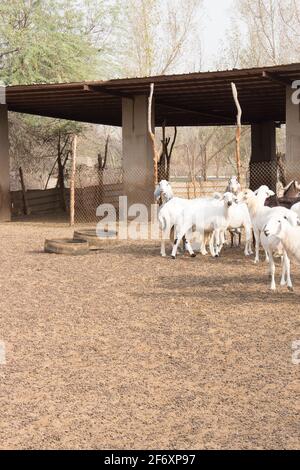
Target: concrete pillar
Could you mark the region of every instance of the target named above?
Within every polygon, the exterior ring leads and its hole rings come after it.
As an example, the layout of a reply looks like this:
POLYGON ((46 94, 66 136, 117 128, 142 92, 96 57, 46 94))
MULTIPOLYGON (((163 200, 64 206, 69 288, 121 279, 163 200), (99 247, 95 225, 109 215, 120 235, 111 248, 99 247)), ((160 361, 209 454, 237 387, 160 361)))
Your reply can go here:
POLYGON ((7 106, 0 104, 0 221, 10 221, 11 219, 10 187, 10 169, 9 152, 8 129, 8 119, 7 106))
MULTIPOLYGON (((123 140, 123 159, 124 181, 124 194, 128 196, 128 206, 137 203, 142 203, 149 207, 154 203, 154 180, 153 157, 151 145, 148 133, 148 127, 147 123, 148 115, 148 96, 137 96, 132 99, 123 98, 122 103, 122 118, 123 140)), ((154 111, 152 114, 152 125, 154 130, 154 111)))
POLYGON ((268 185, 272 190, 276 191, 277 174, 276 155, 276 129, 275 122, 270 121, 251 125, 251 143, 252 147, 251 151, 250 172, 250 189, 255 190, 262 185, 268 185))
POLYGON ((292 94, 296 91, 287 86, 286 99, 286 172, 287 180, 290 181, 295 179, 300 181, 300 105, 292 102, 292 94))

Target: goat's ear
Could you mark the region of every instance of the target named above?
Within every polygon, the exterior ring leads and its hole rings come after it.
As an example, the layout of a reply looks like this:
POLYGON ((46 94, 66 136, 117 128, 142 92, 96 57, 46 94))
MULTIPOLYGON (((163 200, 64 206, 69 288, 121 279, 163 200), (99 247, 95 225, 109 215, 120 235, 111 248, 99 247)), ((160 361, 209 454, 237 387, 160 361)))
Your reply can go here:
POLYGON ((268 193, 269 197, 274 196, 275 196, 275 192, 271 190, 268 190, 268 193))

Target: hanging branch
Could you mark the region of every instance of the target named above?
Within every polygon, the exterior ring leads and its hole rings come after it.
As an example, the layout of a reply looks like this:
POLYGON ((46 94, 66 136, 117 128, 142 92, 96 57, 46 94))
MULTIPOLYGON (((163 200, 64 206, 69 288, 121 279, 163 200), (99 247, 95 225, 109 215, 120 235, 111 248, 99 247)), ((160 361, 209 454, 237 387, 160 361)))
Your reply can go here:
POLYGON ((154 83, 151 83, 150 88, 150 94, 148 100, 148 133, 151 141, 152 147, 153 158, 154 176, 154 185, 156 186, 158 183, 158 168, 159 154, 156 148, 155 141, 155 136, 152 130, 152 105, 154 90, 154 83))
POLYGON ((109 134, 106 139, 105 146, 104 154, 104 158, 102 158, 102 154, 100 152, 98 155, 98 168, 99 170, 103 170, 106 168, 108 153, 110 137, 109 134))
POLYGON ((70 184, 70 226, 74 226, 75 218, 75 180, 76 166, 77 144, 77 135, 75 134, 73 139, 72 148, 72 163, 71 167, 70 184))
POLYGON ((171 141, 171 137, 166 137, 166 121, 164 121, 162 128, 162 141, 161 139, 162 147, 162 151, 158 162, 159 180, 164 179, 169 181, 170 177, 170 171, 171 159, 177 136, 177 127, 174 128, 174 133, 172 143, 171 141))
POLYGON ((174 129, 174 133, 173 138, 171 145, 170 150, 168 148, 169 142, 170 144, 170 138, 167 147, 167 172, 166 170, 167 175, 167 179, 169 182, 170 177, 170 173, 171 159, 174 148, 176 142, 177 136, 177 128, 175 125, 174 129))
POLYGON ((237 120, 236 141, 236 155, 237 173, 238 181, 241 181, 241 164, 240 147, 240 143, 242 124, 241 126, 242 111, 238 98, 238 94, 236 86, 233 82, 231 84, 233 96, 237 109, 237 120))

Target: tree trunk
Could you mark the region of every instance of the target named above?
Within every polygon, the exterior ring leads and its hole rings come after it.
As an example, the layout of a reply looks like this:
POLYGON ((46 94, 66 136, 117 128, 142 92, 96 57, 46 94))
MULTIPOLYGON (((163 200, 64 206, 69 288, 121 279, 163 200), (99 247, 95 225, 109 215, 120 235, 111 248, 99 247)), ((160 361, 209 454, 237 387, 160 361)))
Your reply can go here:
POLYGON ((58 153, 57 159, 58 169, 58 184, 60 199, 60 204, 61 208, 65 213, 66 211, 65 190, 64 181, 64 167, 62 162, 61 147, 61 136, 59 132, 58 143, 58 149, 57 147, 58 153))
POLYGON ((72 152, 72 164, 70 182, 70 225, 74 227, 75 219, 75 183, 76 165, 77 143, 77 135, 74 135, 73 141, 72 152))

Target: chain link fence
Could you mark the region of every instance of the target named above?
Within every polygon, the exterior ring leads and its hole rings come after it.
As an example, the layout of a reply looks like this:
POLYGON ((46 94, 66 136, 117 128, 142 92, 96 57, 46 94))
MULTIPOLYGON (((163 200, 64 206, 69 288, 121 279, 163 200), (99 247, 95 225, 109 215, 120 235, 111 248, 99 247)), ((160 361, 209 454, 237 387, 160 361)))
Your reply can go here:
MULTIPOLYGON (((127 196, 127 206, 125 215, 128 219, 137 217, 133 207, 130 213, 130 206, 135 203, 143 203, 148 210, 154 202, 153 191, 153 182, 151 172, 144 173, 142 169, 134 168, 128 170, 121 168, 99 168, 96 160, 87 164, 78 164, 76 169, 75 188, 75 224, 95 224, 102 218, 96 215, 97 209, 101 204, 111 204, 115 209, 115 213, 119 217, 119 196, 127 196)), ((12 159, 11 172, 11 187, 13 211, 14 215, 26 215, 38 213, 51 214, 59 213, 64 215, 66 221, 69 221, 69 169, 66 165, 64 188, 59 187, 57 171, 52 171, 53 158, 34 158, 21 162, 12 159), (21 165, 27 201, 24 201, 24 189, 21 185, 20 170, 21 165), (48 180, 50 173, 52 177, 48 180)), ((299 175, 299 165, 291 165, 287 168, 286 161, 282 157, 281 160, 269 162, 251 162, 248 168, 243 169, 241 181, 242 188, 249 187, 254 190, 263 185, 267 185, 276 192, 277 197, 273 199, 272 204, 282 204, 290 207, 292 203, 298 201, 300 193, 299 188, 290 188, 284 195, 284 188, 299 175)), ((203 177, 177 176, 170 179, 175 196, 191 199, 198 197, 210 197, 216 192, 221 193, 225 191, 228 180, 228 172, 224 170, 224 176, 208 176, 204 179, 203 177)))
POLYGON ((80 165, 76 167, 75 188, 75 223, 93 223, 97 221, 96 210, 102 204, 112 204, 118 212, 119 197, 124 194, 124 174, 122 168, 114 169, 98 169, 84 165, 80 165))

